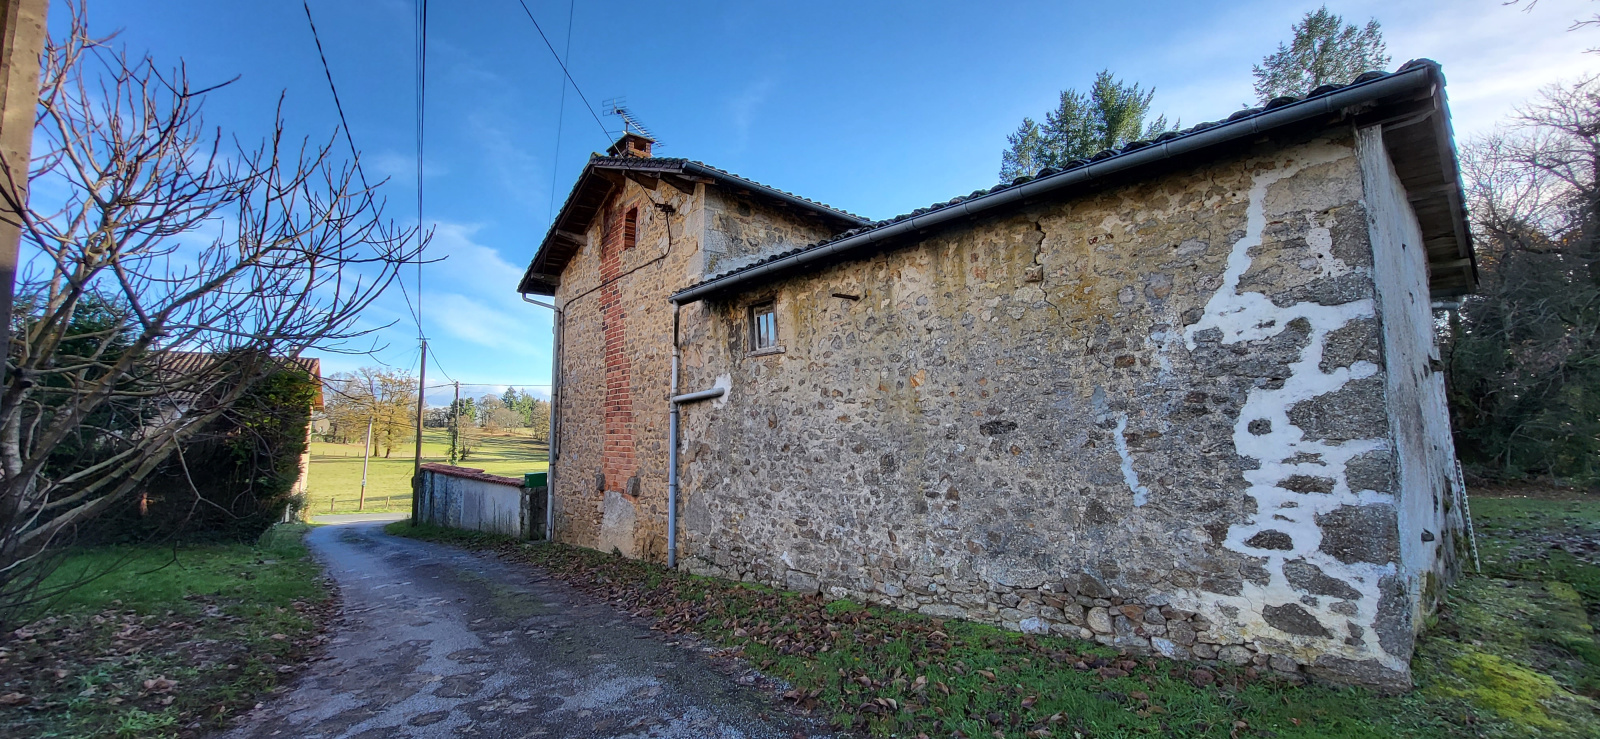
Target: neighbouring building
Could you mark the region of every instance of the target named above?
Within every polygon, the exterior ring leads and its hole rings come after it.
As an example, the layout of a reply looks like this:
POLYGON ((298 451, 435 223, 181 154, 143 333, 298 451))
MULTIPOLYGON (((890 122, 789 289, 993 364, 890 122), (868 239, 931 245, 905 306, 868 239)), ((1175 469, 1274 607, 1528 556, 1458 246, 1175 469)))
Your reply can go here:
POLYGON ((714 574, 1042 633, 1064 634, 1183 659, 1223 660, 1403 689, 1416 633, 1456 571, 1464 549, 1463 492, 1452 450, 1430 302, 1468 293, 1476 282, 1441 71, 1421 61, 1172 133, 876 223, 684 158, 652 157, 650 140, 630 133, 588 163, 520 283, 521 293, 553 297, 557 318, 551 493, 555 539, 714 574), (669 500, 676 495, 676 531, 669 531, 669 500), (669 491, 674 440, 678 489, 669 491))

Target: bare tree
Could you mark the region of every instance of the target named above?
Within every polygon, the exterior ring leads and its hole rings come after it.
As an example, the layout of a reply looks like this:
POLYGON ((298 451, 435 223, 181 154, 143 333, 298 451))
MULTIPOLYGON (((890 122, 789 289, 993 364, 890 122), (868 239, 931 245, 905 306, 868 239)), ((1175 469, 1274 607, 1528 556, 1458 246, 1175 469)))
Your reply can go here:
POLYGON ((0 614, 46 592, 36 587, 50 568, 51 555, 83 525, 123 500, 153 469, 180 452, 185 439, 229 408, 253 383, 310 347, 337 348, 371 331, 356 324, 361 312, 391 284, 403 263, 419 258, 427 236, 385 220, 372 190, 325 144, 287 141, 280 116, 270 138, 251 148, 204 126, 200 111, 207 89, 192 88, 182 66, 163 70, 150 56, 134 57, 90 36, 80 5, 64 35, 49 42, 43 57, 30 204, 16 203, 14 182, 0 191, 20 215, 27 265, 20 278, 0 418, 0 614))
POLYGON ((1537 474, 1577 482, 1600 481, 1600 275, 1600 77, 1589 77, 1573 84, 1551 87, 1513 119, 1510 125, 1467 146, 1463 160, 1482 277, 1479 293, 1465 301, 1451 325, 1449 386, 1458 452, 1480 475, 1515 478, 1537 474))
POLYGON ((414 439, 414 421, 416 414, 417 378, 403 372, 375 367, 363 367, 354 372, 335 375, 327 379, 327 412, 335 434, 346 441, 361 438, 370 419, 373 426, 374 449, 383 448, 383 457, 388 458, 395 447, 414 439))
MULTIPOLYGON (((1587 18, 1580 18, 1573 21, 1567 30, 1574 31, 1584 28, 1600 27, 1600 12, 1587 18)), ((1532 12, 1540 0, 1528 0, 1525 5, 1522 0, 1503 0, 1503 5, 1512 6, 1522 5, 1524 12, 1532 12)), ((1589 48, 1587 53, 1600 53, 1600 48, 1589 48)))

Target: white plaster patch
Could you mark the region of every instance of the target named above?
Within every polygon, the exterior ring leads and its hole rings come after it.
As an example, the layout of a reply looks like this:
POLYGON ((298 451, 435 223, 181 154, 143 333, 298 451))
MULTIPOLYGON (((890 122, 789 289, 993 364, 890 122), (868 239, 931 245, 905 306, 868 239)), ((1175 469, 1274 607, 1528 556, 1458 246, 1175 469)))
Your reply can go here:
POLYGON ((722 395, 712 399, 712 406, 715 408, 720 408, 726 405, 729 401, 730 396, 732 392, 732 379, 730 373, 724 373, 716 377, 711 389, 719 388, 725 390, 722 395))
MULTIPOLYGON (((1333 443, 1304 439, 1304 432, 1289 421, 1288 410, 1302 401, 1339 390, 1350 381, 1374 376, 1380 368, 1366 361, 1325 373, 1319 367, 1328 334, 1355 320, 1374 317, 1375 303, 1369 298, 1334 306, 1303 302, 1280 308, 1261 292, 1241 292, 1239 283, 1252 264, 1251 250, 1262 245, 1266 220, 1265 207, 1269 188, 1307 168, 1352 156, 1350 148, 1324 145, 1302 148, 1303 155, 1274 169, 1256 172, 1249 192, 1246 231, 1230 252, 1220 288, 1209 300, 1200 320, 1184 329, 1185 344, 1193 351, 1197 334, 1213 328, 1221 332, 1223 344, 1263 342, 1283 332, 1289 323, 1303 319, 1310 327, 1309 341, 1279 388, 1253 387, 1234 425, 1233 439, 1237 454, 1258 460, 1259 468, 1243 472, 1248 494, 1258 503, 1255 520, 1232 526, 1223 545, 1244 554, 1264 559, 1272 580, 1265 587, 1246 581, 1241 596, 1205 594, 1213 615, 1228 606, 1238 609, 1238 618, 1221 618, 1236 637, 1247 639, 1267 633, 1281 639, 1284 635, 1264 622, 1263 606, 1299 602, 1303 593, 1290 586, 1282 570, 1285 560, 1302 559, 1353 585, 1362 595, 1355 618, 1371 635, 1379 596, 1377 585, 1381 576, 1395 572, 1395 564, 1343 563, 1320 551, 1322 536, 1314 517, 1345 505, 1394 502, 1391 495, 1349 489, 1345 471, 1348 462, 1357 455, 1391 446, 1382 438, 1333 443), (1335 479, 1333 493, 1300 493, 1279 486, 1286 478, 1298 474, 1335 479), (1268 528, 1288 534, 1293 544, 1290 550, 1258 549, 1244 543, 1268 528), (1270 429, 1256 435, 1249 430, 1252 421, 1270 421, 1270 429), (1295 458, 1321 461, 1296 463, 1295 458)), ((1341 652, 1358 659, 1378 659, 1394 669, 1404 669, 1405 661, 1385 654, 1370 635, 1364 647, 1345 646, 1340 638, 1288 637, 1291 643, 1314 639, 1315 652, 1341 652)), ((1314 220, 1306 241, 1319 255, 1319 273, 1327 277, 1354 271, 1332 255, 1331 228, 1314 220)), ((1321 607, 1301 604, 1335 635, 1342 634, 1345 617, 1326 610, 1332 599, 1323 598, 1321 607)))
POLYGON ((1308 245, 1315 253, 1314 257, 1308 260, 1307 269, 1316 269, 1321 277, 1335 277, 1350 273, 1352 269, 1345 262, 1334 255, 1332 251, 1333 241, 1331 229, 1335 220, 1331 213, 1326 223, 1319 223, 1316 213, 1307 213, 1306 218, 1310 227, 1305 238, 1308 245))
POLYGON ((1148 501, 1149 491, 1147 487, 1140 484, 1136 472, 1133 468, 1131 454, 1125 436, 1128 420, 1126 414, 1120 414, 1114 435, 1114 442, 1121 461, 1121 470, 1125 481, 1133 494, 1133 502, 1135 506, 1144 506, 1148 501))

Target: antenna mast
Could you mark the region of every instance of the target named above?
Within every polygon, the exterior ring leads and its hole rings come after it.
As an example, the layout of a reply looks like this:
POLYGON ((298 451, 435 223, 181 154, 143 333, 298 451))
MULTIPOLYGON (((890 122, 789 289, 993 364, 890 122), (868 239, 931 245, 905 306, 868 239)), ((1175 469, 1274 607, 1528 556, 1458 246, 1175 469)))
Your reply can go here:
POLYGON ((635 113, 630 110, 624 97, 618 97, 603 101, 602 105, 606 115, 617 116, 623 123, 623 134, 633 133, 651 139, 656 147, 661 147, 665 145, 652 134, 635 113))

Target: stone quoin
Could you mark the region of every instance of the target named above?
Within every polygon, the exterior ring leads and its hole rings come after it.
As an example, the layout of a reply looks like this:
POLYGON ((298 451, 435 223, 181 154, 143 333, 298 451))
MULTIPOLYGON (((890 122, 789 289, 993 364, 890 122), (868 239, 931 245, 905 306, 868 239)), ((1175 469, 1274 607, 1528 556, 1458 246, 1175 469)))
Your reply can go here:
POLYGON ((1456 572, 1463 551, 1462 498, 1432 331, 1432 301, 1468 293, 1476 283, 1440 68, 1422 61, 1231 116, 877 223, 691 160, 652 157, 650 140, 631 132, 588 163, 520 283, 520 292, 554 297, 558 336, 551 478, 555 539, 704 573, 1097 642, 1178 659, 1236 662, 1403 690, 1416 633, 1456 572), (671 396, 713 388, 712 398, 679 404, 676 553, 667 529, 671 396), (756 345, 752 322, 770 306, 776 345, 756 345))

